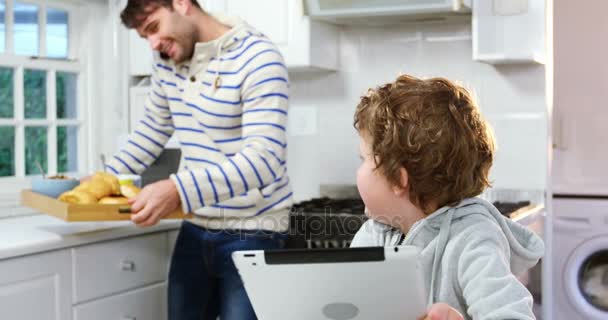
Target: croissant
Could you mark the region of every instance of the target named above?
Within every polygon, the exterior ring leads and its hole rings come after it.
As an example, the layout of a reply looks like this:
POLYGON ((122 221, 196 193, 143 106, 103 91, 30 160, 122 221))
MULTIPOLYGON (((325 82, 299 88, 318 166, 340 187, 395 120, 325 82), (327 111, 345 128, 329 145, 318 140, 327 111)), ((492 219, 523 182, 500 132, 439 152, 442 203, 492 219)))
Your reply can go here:
POLYGON ((71 190, 63 193, 59 196, 59 200, 64 202, 78 204, 93 204, 97 203, 97 198, 92 194, 88 192, 84 191, 71 190))
POLYGON ((93 177, 93 179, 98 178, 102 178, 105 182, 111 186, 111 194, 114 195, 119 195, 121 194, 119 181, 117 177, 111 174, 104 172, 97 172, 93 177))

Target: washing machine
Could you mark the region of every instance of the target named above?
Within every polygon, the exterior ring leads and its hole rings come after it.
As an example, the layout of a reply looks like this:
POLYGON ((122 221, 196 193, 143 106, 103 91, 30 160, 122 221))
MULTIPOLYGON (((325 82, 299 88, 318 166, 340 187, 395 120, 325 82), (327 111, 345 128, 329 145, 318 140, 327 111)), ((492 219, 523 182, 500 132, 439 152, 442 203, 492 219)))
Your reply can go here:
POLYGON ((591 197, 583 198, 560 198, 553 199, 553 319, 558 320, 608 320, 608 198, 591 197))

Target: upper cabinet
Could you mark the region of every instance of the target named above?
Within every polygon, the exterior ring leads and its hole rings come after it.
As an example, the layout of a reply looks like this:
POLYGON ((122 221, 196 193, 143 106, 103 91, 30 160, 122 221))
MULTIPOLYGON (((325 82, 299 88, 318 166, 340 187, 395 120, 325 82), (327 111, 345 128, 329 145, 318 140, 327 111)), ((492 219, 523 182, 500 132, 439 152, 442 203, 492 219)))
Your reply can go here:
MULTIPOLYGON (((338 66, 338 28, 334 25, 324 22, 312 21, 305 15, 303 0, 207 0, 198 2, 207 12, 238 16, 267 36, 276 44, 283 55, 289 71, 312 70, 336 70, 338 66)), ((129 74, 133 76, 145 76, 152 74, 152 52, 146 40, 140 38, 134 30, 128 30, 129 74)))
POLYGON ((473 59, 482 62, 493 64, 545 63, 546 53, 546 9, 545 0, 475 0, 473 4, 473 18, 472 22, 473 34, 473 59))
POLYGON ((324 22, 311 20, 305 13, 303 0, 207 0, 203 6, 209 11, 238 16, 263 33, 275 43, 284 56, 289 71, 308 70, 336 70, 338 66, 338 55, 339 51, 338 30, 335 25, 324 22))

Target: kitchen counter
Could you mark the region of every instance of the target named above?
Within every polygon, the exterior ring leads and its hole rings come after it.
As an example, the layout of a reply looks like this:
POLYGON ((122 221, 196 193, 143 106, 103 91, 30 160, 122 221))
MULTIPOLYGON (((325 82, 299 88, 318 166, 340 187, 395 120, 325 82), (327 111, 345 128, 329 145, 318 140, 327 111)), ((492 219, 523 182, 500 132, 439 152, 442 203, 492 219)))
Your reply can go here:
MULTIPOLYGON (((105 222, 68 222, 46 215, 36 215, 32 216, 20 217, 0 219, 0 260, 21 256, 82 245, 97 242, 151 233, 178 229, 182 222, 178 220, 163 220, 155 226, 144 228, 137 227, 129 221, 105 222)), ((525 225, 541 235, 545 211, 543 206, 530 206, 514 212, 511 216, 513 220, 525 225)))
POLYGON ((158 224, 152 227, 141 228, 128 221, 106 222, 65 222, 59 219, 45 215, 33 215, 35 216, 19 217, 0 220, 0 260, 47 251, 82 245, 90 243, 169 230, 178 229, 181 224, 181 220, 163 220, 158 224))

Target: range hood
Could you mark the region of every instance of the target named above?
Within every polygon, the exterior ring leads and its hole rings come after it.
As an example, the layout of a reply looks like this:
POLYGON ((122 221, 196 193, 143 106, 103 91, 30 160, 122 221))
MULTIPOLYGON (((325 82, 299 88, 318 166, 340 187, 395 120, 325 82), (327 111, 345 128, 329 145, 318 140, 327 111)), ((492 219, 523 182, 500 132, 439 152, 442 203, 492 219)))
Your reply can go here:
POLYGON ((312 19, 327 21, 338 24, 381 24, 405 22, 428 21, 440 21, 457 19, 470 18, 471 14, 471 0, 305 0, 306 8, 309 15, 312 19))

